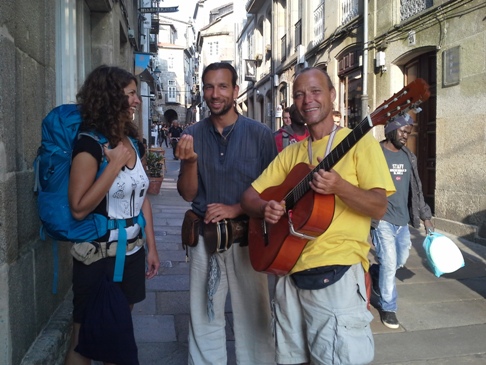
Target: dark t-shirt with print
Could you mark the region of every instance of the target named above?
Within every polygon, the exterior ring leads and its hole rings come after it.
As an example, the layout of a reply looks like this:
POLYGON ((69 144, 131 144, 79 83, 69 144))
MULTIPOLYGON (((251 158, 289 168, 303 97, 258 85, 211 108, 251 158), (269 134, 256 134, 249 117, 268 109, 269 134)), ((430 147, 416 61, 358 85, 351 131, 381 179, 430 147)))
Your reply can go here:
POLYGON ((382 147, 386 158, 390 173, 397 192, 388 197, 388 205, 386 213, 382 219, 393 224, 403 226, 407 225, 410 219, 408 207, 408 201, 411 173, 411 164, 405 152, 401 150, 397 152, 393 152, 387 149, 382 147))

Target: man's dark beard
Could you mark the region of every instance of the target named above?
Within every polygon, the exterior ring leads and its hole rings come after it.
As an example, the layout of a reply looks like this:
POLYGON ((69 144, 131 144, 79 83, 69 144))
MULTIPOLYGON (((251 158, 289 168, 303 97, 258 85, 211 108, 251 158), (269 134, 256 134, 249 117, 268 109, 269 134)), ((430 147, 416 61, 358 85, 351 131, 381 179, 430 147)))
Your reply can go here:
POLYGON ((214 112, 210 107, 211 115, 217 116, 221 116, 226 114, 230 111, 233 106, 231 105, 227 106, 226 104, 223 109, 221 111, 217 112, 214 112))
POLYGON ((390 132, 385 134, 385 139, 392 143, 395 148, 400 149, 404 146, 399 140, 398 137, 398 130, 394 130, 390 132))
POLYGON ((395 130, 389 133, 389 139, 390 141, 394 146, 396 148, 399 150, 404 146, 400 141, 398 137, 398 130, 395 130))

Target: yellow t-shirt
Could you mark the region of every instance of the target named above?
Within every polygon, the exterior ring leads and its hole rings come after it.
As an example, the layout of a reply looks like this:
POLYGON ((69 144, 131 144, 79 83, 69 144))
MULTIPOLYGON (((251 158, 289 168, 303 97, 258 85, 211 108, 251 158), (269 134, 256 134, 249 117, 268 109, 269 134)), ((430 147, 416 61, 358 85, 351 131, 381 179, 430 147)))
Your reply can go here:
MULTIPOLYGON (((369 263, 367 257, 370 247, 368 241, 371 218, 358 213, 347 206, 336 195, 334 216, 331 224, 323 234, 307 243, 300 257, 290 273, 296 272, 316 267, 332 265, 350 265, 361 262, 365 270, 368 270, 369 263)), ((379 143, 369 132, 358 143, 353 146, 333 168, 343 178, 355 186, 368 191, 373 188, 381 188, 386 190, 388 196, 395 192, 395 188, 389 172, 385 158, 379 143)), ((281 185, 289 173, 295 165, 302 162, 309 163, 308 148, 308 139, 291 145, 279 153, 266 170, 251 184, 259 194, 269 187, 281 185)), ((318 165, 317 156, 324 157, 329 136, 320 140, 312 142, 313 166, 318 165)), ((333 148, 347 136, 352 130, 345 128, 337 131, 333 143, 333 148)))

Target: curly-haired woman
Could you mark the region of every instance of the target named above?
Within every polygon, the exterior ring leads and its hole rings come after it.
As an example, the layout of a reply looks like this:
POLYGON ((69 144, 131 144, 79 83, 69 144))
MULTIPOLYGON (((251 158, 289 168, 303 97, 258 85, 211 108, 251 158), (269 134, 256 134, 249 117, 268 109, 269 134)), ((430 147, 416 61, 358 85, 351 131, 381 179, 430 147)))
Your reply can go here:
POLYGON ((156 275, 160 264, 156 248, 151 205, 146 196, 149 181, 140 158, 146 152, 143 144, 138 141, 138 132, 133 120, 134 113, 141 102, 137 94, 137 79, 129 72, 120 68, 103 65, 98 67, 89 74, 77 95, 77 100, 82 118, 81 131, 89 133, 79 135, 73 151, 69 190, 69 199, 72 215, 77 219, 83 219, 92 212, 101 214, 113 220, 123 220, 127 223, 123 233, 117 228, 110 230, 93 242, 73 245, 73 317, 74 323, 72 340, 66 359, 66 364, 90 364, 91 360, 76 351, 78 343, 80 328, 87 308, 100 283, 107 274, 111 277, 116 270, 116 243, 125 241, 124 237, 126 232, 126 254, 121 256, 124 260, 122 279, 118 284, 127 300, 130 309, 145 298, 145 278, 150 279, 156 275), (95 253, 101 256, 84 260, 78 248, 91 245, 96 247, 95 253), (144 228, 133 219, 139 215, 141 210, 146 222, 144 228), (101 145, 91 134, 104 136, 108 142, 101 145), (103 162, 106 166, 101 171, 100 167, 103 162), (142 238, 145 230, 145 245, 142 238))

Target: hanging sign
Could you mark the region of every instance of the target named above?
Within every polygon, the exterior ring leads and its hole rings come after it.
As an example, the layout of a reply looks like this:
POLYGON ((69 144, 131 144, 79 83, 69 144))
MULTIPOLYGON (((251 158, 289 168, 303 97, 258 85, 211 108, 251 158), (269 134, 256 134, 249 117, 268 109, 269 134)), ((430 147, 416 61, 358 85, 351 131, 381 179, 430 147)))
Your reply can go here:
POLYGON ((256 61, 254 60, 246 59, 245 62, 245 81, 250 81, 255 82, 256 80, 256 61))
POLYGON ((163 13, 178 12, 178 6, 175 6, 171 7, 153 7, 141 8, 138 10, 142 13, 163 13))

